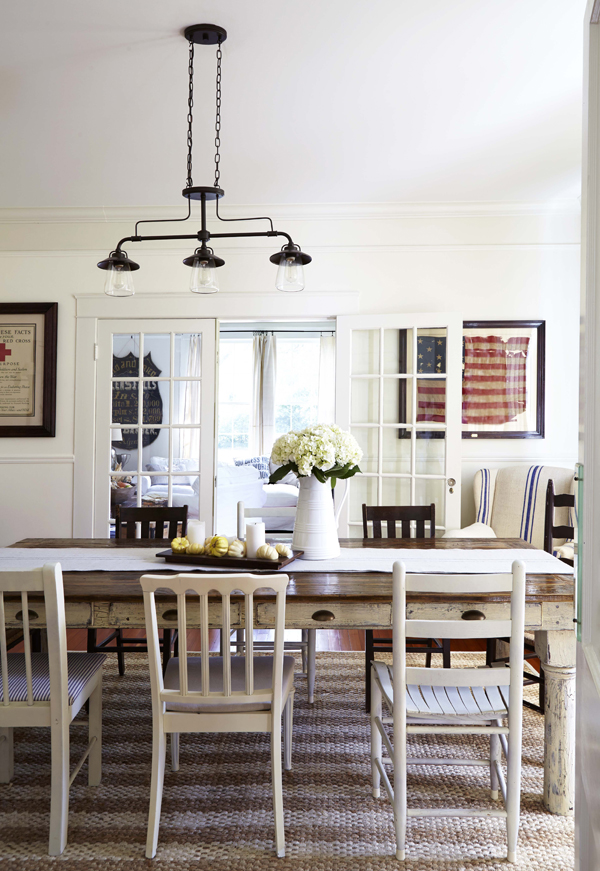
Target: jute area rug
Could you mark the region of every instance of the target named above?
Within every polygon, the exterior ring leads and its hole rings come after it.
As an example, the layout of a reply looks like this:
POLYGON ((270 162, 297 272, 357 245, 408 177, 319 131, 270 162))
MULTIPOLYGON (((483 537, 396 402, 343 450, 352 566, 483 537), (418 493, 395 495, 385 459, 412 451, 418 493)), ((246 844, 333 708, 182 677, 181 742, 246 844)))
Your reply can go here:
MULTIPOLYGON (((278 860, 274 854, 269 736, 235 734, 181 737, 181 770, 173 774, 167 764, 157 858, 144 859, 149 792, 151 751, 151 710, 147 664, 144 654, 128 654, 126 676, 118 678, 115 657, 110 657, 105 668, 103 778, 100 787, 88 787, 86 765, 71 788, 68 843, 61 858, 47 857, 50 789, 50 730, 16 730, 15 779, 10 785, 0 785, 0 862, 3 867, 30 871, 46 869, 121 871, 192 869, 218 871, 337 871, 343 869, 446 871, 509 869, 564 871, 573 868, 573 820, 548 814, 542 804, 543 764, 543 717, 525 709, 521 822, 518 866, 505 863, 505 823, 491 819, 411 819, 408 825, 408 859, 403 866, 394 859, 393 815, 387 799, 374 800, 370 790, 369 721, 363 706, 363 653, 321 653, 317 655, 317 696, 314 706, 307 705, 305 677, 297 673, 294 727, 293 771, 283 773, 283 787, 286 833, 286 857, 278 860)), ((413 805, 491 806, 486 769, 446 766, 412 768, 409 803, 413 805)), ((487 742, 480 738, 467 750, 465 738, 419 737, 413 741, 416 755, 485 755, 487 742)), ((83 750, 86 729, 71 727, 73 766, 83 750)), ((474 664, 477 654, 453 656, 453 664, 474 664)))

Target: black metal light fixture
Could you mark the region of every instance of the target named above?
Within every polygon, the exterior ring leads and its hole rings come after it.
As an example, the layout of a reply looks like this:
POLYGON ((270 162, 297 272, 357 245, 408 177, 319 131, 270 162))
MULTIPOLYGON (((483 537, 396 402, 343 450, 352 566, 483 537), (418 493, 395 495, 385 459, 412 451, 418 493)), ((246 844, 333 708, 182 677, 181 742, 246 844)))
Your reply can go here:
POLYGON ((140 268, 138 264, 130 260, 122 246, 129 242, 176 240, 197 240, 200 244, 193 254, 183 260, 184 264, 192 268, 190 290, 197 293, 213 293, 218 291, 217 269, 224 265, 224 260, 216 256, 207 243, 215 238, 286 237, 287 243, 279 252, 270 257, 270 261, 278 266, 276 284, 277 290, 295 292, 304 289, 304 278, 303 267, 313 259, 301 250, 287 233, 275 230, 270 217, 259 217, 226 219, 219 215, 219 200, 223 198, 224 192, 220 185, 221 77, 222 43, 227 39, 227 32, 219 26, 208 24, 198 24, 185 28, 184 35, 189 44, 188 70, 189 74, 187 128, 187 179, 182 194, 188 201, 188 211, 186 217, 175 219, 156 219, 136 222, 134 235, 121 239, 116 248, 108 257, 97 264, 99 268, 108 271, 104 292, 112 296, 129 296, 134 294, 132 272, 140 268), (194 186, 192 178, 192 150, 194 51, 195 44, 217 45, 216 104, 215 127, 215 178, 213 186, 194 186), (175 221, 187 221, 191 216, 191 200, 199 200, 201 208, 201 229, 195 234, 142 236, 138 234, 139 224, 175 221), (221 221, 267 220, 270 224, 270 230, 258 232, 209 233, 206 224, 206 203, 215 200, 215 216, 221 221))

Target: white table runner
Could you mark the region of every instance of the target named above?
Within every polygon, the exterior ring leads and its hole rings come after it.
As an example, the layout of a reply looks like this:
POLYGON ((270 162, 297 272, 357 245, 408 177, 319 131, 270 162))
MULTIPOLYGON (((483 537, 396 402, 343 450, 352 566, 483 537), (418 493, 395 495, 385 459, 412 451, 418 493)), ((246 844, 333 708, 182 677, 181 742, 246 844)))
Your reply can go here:
MULTIPOLYGON (((513 560, 521 559, 525 563, 527 572, 542 574, 573 574, 573 568, 544 551, 529 549, 455 549, 449 550, 377 548, 342 548, 339 557, 327 560, 309 560, 297 559, 286 567, 287 572, 391 572, 395 560, 403 561, 408 572, 443 572, 468 574, 510 572, 513 560)), ((165 549, 164 545, 158 549, 124 548, 0 548, 0 570, 23 570, 40 567, 49 562, 60 562, 63 572, 90 571, 107 571, 158 572, 166 570, 185 571, 233 571, 216 567, 201 567, 184 564, 167 563, 162 559, 157 559, 155 554, 165 549)))

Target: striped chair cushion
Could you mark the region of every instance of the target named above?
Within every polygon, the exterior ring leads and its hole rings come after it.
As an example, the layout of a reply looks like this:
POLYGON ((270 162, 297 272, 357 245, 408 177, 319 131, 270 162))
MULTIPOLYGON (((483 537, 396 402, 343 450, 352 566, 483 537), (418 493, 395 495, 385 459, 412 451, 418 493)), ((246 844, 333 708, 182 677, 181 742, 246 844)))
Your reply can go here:
MULTIPOLYGON (((87 684, 101 667, 106 659, 106 654, 75 652, 67 654, 68 674, 68 702, 70 706, 87 684)), ((8 653, 9 702, 27 702, 27 689, 24 653, 8 653)), ((50 702, 50 683, 48 658, 47 654, 35 653, 31 655, 32 669, 32 678, 33 700, 37 702, 50 702)), ((2 679, 0 679, 0 701, 4 700, 2 679)), ((0 678, 2 674, 0 667, 0 678)))

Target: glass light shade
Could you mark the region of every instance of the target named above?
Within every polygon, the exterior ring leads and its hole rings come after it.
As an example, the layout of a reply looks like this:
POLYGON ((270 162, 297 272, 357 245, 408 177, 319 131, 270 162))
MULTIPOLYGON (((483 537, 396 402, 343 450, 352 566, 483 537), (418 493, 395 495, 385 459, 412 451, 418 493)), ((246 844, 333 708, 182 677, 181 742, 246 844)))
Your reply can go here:
POLYGON ((217 272, 214 261, 210 259, 202 259, 198 258, 195 262, 192 271, 190 282, 190 291, 197 293, 214 293, 219 290, 217 272))
POLYGON ((125 297, 134 295, 134 289, 133 276, 129 263, 111 263, 107 271, 106 279, 104 289, 105 294, 116 297, 125 297))
POLYGON ((301 260, 292 253, 289 256, 283 251, 278 270, 276 280, 276 288, 281 291, 288 292, 295 292, 302 291, 305 285, 304 278, 304 272, 301 260))

